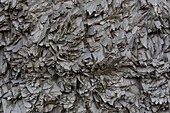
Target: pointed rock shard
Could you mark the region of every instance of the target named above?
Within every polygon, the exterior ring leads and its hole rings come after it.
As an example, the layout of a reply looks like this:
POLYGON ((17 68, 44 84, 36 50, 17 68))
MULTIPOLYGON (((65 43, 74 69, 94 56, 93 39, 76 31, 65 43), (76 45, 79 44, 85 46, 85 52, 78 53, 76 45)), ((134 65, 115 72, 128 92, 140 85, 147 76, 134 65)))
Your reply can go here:
POLYGON ((40 43, 44 38, 46 34, 48 28, 49 22, 49 20, 47 20, 44 26, 43 30, 39 39, 37 43, 38 46, 40 43))
POLYGON ((23 99, 23 103, 26 108, 31 108, 32 105, 28 102, 24 100, 23 99))

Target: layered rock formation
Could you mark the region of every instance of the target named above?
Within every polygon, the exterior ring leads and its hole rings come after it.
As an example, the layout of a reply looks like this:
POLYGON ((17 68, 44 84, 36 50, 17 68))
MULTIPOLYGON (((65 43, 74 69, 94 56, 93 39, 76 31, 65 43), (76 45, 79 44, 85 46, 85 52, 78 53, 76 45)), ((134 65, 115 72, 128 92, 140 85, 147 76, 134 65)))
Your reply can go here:
POLYGON ((170 32, 170 25, 169 21, 170 15, 170 2, 167 0, 0 0, 0 112, 7 113, 41 113, 45 112, 52 113, 168 113, 170 106, 170 82, 169 78, 170 52, 170 46, 169 42, 170 32))

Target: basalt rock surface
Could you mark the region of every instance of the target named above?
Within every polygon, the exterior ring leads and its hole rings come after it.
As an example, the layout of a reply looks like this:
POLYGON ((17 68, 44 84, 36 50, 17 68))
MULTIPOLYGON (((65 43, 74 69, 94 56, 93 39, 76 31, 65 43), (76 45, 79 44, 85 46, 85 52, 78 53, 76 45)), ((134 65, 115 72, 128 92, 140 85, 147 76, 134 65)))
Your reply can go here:
POLYGON ((170 105, 170 42, 170 4, 169 0, 0 0, 0 112, 5 113, 169 113, 170 105))

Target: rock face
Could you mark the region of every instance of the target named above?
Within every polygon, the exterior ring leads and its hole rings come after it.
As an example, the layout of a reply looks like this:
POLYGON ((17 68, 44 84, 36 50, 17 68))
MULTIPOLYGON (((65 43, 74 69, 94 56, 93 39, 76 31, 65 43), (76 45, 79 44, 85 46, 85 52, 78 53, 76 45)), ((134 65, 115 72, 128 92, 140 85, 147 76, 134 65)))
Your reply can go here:
POLYGON ((7 113, 41 113, 45 112, 52 113, 169 113, 170 105, 170 52, 170 46, 169 42, 170 36, 170 4, 169 0, 71 0, 0 0, 0 112, 7 113))

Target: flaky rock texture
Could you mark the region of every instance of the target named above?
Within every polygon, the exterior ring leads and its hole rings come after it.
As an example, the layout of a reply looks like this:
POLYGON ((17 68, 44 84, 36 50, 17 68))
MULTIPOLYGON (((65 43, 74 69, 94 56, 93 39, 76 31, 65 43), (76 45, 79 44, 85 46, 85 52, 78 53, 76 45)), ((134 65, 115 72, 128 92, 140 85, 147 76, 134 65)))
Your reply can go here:
POLYGON ((169 113, 170 105, 170 74, 169 70, 170 60, 170 46, 169 42, 170 34, 170 4, 169 0, 0 0, 0 112, 5 113, 96 113, 169 113))

